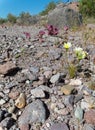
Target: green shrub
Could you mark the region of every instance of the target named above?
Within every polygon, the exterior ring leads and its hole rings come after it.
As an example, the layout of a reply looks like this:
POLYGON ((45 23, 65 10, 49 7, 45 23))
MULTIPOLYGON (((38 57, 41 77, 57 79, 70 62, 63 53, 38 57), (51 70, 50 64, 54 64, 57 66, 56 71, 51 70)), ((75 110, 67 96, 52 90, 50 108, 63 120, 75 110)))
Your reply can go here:
POLYGON ((0 24, 3 24, 7 22, 7 19, 1 18, 0 19, 0 24))
POLYGON ((51 2, 46 6, 45 10, 44 10, 41 12, 40 13, 41 16, 47 15, 49 11, 53 10, 54 8, 55 10, 56 4, 56 3, 52 1, 53 2, 51 2))
POLYGON ((10 13, 9 15, 8 13, 7 19, 9 22, 13 24, 16 23, 17 17, 14 15, 10 13))
POLYGON ((83 16, 86 16, 95 17, 95 0, 80 0, 79 2, 79 6, 80 14, 81 12, 83 16))

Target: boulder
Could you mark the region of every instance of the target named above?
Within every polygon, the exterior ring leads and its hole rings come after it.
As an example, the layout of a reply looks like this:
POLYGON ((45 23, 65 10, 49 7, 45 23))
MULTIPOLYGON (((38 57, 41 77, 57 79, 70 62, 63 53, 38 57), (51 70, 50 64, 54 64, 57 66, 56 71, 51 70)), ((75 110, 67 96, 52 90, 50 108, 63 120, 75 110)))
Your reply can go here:
POLYGON ((48 17, 48 24, 51 24, 59 28, 61 28, 65 26, 70 26, 68 27, 76 26, 80 26, 82 23, 82 15, 78 12, 80 11, 77 11, 72 8, 70 8, 72 7, 64 4, 62 5, 61 3, 60 5, 56 7, 53 11, 49 12, 48 17))

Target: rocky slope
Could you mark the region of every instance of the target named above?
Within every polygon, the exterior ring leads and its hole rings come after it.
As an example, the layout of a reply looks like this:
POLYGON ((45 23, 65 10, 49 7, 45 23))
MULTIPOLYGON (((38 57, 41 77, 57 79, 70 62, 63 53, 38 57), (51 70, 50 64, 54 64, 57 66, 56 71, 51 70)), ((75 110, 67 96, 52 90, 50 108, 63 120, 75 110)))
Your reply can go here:
POLYGON ((20 26, 6 27, 0 27, 0 130, 62 130, 94 130, 95 128, 95 77, 95 48, 95 39, 94 35, 95 29, 95 25, 88 25, 85 27, 83 27, 77 30, 59 30, 59 34, 56 36, 45 34, 41 37, 38 35, 40 30, 44 30, 46 31, 44 27, 35 26, 27 27, 20 26), (77 46, 81 47, 88 53, 86 58, 80 61, 79 66, 82 68, 79 68, 73 78, 71 78, 68 72, 67 63, 67 59, 71 63, 77 65, 77 61, 73 51, 73 48, 77 46), (68 55, 68 58, 66 58, 66 53, 65 49, 63 45, 65 41, 71 42, 72 46, 68 55))

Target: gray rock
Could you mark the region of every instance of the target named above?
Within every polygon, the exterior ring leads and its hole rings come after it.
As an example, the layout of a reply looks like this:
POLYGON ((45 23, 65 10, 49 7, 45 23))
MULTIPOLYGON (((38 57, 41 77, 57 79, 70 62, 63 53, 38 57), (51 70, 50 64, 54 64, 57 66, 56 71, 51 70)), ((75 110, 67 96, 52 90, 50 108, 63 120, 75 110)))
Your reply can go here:
POLYGON ((83 128, 83 130, 94 130, 94 126, 89 124, 85 124, 83 128))
POLYGON ((53 90, 47 86, 43 85, 40 85, 39 88, 40 88, 44 91, 51 93, 53 92, 53 90))
POLYGON ((69 27, 74 26, 78 26, 82 24, 82 18, 81 14, 80 14, 67 6, 63 6, 65 7, 56 8, 52 11, 49 13, 48 18, 48 23, 56 26, 60 28, 62 28, 64 26, 68 25, 69 27))
POLYGON ((76 103, 82 99, 83 98, 83 94, 79 94, 75 96, 74 103, 76 103))
POLYGON ((69 96, 65 96, 64 100, 64 104, 67 106, 72 106, 74 102, 74 95, 67 95, 69 96))
POLYGON ((52 76, 50 80, 51 83, 55 83, 59 81, 60 77, 60 73, 56 73, 58 74, 52 76))
POLYGON ((38 122, 42 122, 43 123, 45 121, 46 117, 46 112, 43 102, 39 100, 37 100, 33 102, 27 106, 26 107, 23 112, 21 116, 20 115, 18 122, 20 127, 21 126, 24 124, 29 124, 38 122))
POLYGON ((8 83, 6 84, 6 88, 8 88, 9 89, 14 87, 18 85, 18 82, 13 82, 15 81, 8 83))
POLYGON ((78 106, 75 111, 75 117, 80 121, 82 121, 83 117, 83 110, 78 106))
POLYGON ((0 122, 0 125, 2 128, 5 127, 8 129, 10 129, 11 126, 14 125, 14 119, 10 118, 12 117, 8 117, 6 118, 0 122))
POLYGON ((31 66, 29 69, 31 73, 36 74, 39 72, 39 67, 31 66))
POLYGON ((0 105, 2 105, 7 102, 3 99, 0 100, 0 105))
POLYGON ((37 87, 37 88, 31 90, 31 94, 36 98, 44 98, 45 97, 45 93, 44 92, 41 88, 37 87))
POLYGON ((57 124, 53 124, 50 129, 51 130, 69 130, 66 124, 64 123, 55 123, 57 124))
POLYGON ((59 49, 55 49, 55 50, 52 48, 51 48, 48 55, 49 55, 50 60, 59 60, 62 55, 61 50, 59 49))

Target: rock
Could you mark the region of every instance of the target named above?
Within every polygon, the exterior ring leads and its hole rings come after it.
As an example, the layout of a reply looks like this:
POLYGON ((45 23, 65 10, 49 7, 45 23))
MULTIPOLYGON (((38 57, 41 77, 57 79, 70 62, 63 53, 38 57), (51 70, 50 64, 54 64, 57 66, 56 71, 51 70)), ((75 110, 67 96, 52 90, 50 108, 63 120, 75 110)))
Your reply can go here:
POLYGON ((95 81, 91 81, 93 80, 87 82, 86 81, 84 85, 90 89, 93 90, 95 90, 95 81))
POLYGON ((79 102, 83 97, 83 96, 82 92, 81 94, 77 94, 75 97, 74 102, 75 103, 79 102))
POLYGON ((72 92, 76 89, 72 86, 70 85, 63 85, 65 86, 61 87, 61 92, 66 95, 70 95, 72 93, 74 93, 72 92))
POLYGON ((5 75, 15 70, 16 68, 17 70, 17 66, 15 64, 10 61, 11 62, 7 62, 2 65, 0 65, 0 74, 1 74, 5 75))
POLYGON ((36 74, 39 72, 39 67, 31 66, 29 69, 31 73, 36 74))
POLYGON ((76 11, 72 9, 68 6, 64 5, 66 6, 63 5, 63 6, 55 8, 52 12, 51 10, 48 16, 48 24, 51 24, 57 26, 59 28, 61 28, 67 25, 70 27, 74 26, 78 26, 82 24, 82 18, 81 14, 78 13, 80 12, 76 12, 76 11))
POLYGON ((79 79, 71 79, 69 85, 78 86, 82 85, 82 81, 79 79))
POLYGON ((15 102, 15 106, 18 108, 22 108, 25 107, 26 103, 26 100, 24 92, 23 94, 22 92, 15 102))
POLYGON ((75 117, 80 121, 82 121, 83 117, 83 110, 78 106, 75 111, 75 117))
POLYGON ((41 88, 37 87, 37 88, 31 90, 31 94, 36 98, 44 98, 45 97, 45 93, 44 92, 41 88))
POLYGON ((90 89, 86 86, 82 88, 82 90, 83 94, 87 96, 92 94, 92 90, 90 89))
POLYGON ((0 109, 0 123, 4 118, 5 111, 0 109))
POLYGON ((84 118, 88 124, 90 124, 95 125, 95 110, 93 108, 92 110, 86 111, 84 115, 84 118))
POLYGON ((50 79, 52 75, 52 71, 45 71, 44 74, 47 79, 50 79))
POLYGON ((59 60, 62 55, 61 50, 56 49, 52 48, 49 50, 49 52, 48 57, 49 55, 50 60, 59 60))
POLYGON ((51 83, 55 83, 58 82, 60 77, 60 73, 56 73, 58 74, 52 76, 50 80, 51 83))
POLYGON ((57 42, 61 42, 63 40, 61 38, 52 36, 49 36, 49 39, 46 39, 50 42, 55 43, 55 40, 57 42))
POLYGON ((14 125, 14 119, 10 118, 12 117, 8 117, 6 118, 0 122, 0 127, 3 127, 1 128, 6 127, 8 129, 10 129, 11 126, 14 125))
POLYGON ((14 81, 6 84, 6 88, 10 89, 18 85, 18 84, 17 80, 15 83, 14 81))
POLYGON ((69 106, 73 106, 74 100, 74 95, 67 95, 69 96, 65 96, 64 99, 64 104, 68 107, 69 106))
POLYGON ((94 130, 94 126, 89 124, 85 124, 83 128, 83 130, 94 130))
POLYGON ((90 97, 86 97, 85 100, 89 105, 89 107, 90 109, 95 108, 95 98, 91 96, 90 97))
POLYGON ((0 105, 2 105, 6 103, 7 102, 3 99, 0 99, 0 105))
POLYGON ((81 104, 81 108, 84 110, 87 109, 88 111, 89 107, 89 103, 85 102, 87 101, 82 100, 81 104))
POLYGON ((67 108, 59 109, 57 107, 54 109, 54 113, 55 111, 56 113, 61 115, 64 116, 68 115, 69 113, 69 112, 67 108))
POLYGON ((64 123, 59 123, 53 124, 50 128, 50 130, 69 130, 68 126, 63 122, 64 123))
POLYGON ((9 106, 8 111, 9 113, 13 113, 15 109, 15 106, 14 105, 10 107, 9 106))
POLYGON ((16 91, 12 91, 9 93, 9 97, 14 100, 18 98, 16 97, 18 97, 20 93, 19 92, 15 90, 16 91))
POLYGON ((52 89, 45 85, 40 85, 39 88, 41 88, 43 91, 51 93, 54 91, 52 89))
POLYGON ((27 106, 25 108, 21 116, 20 115, 18 122, 19 120, 18 124, 19 122, 19 126, 21 126, 25 124, 29 124, 39 122, 43 123, 45 121, 46 117, 46 110, 42 101, 38 100, 37 100, 33 102, 27 106))
POLYGON ((29 125, 28 124, 24 124, 20 126, 20 130, 29 130, 29 125))
POLYGON ((2 126, 1 128, 0 126, 0 130, 3 130, 2 126))

